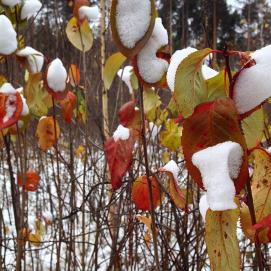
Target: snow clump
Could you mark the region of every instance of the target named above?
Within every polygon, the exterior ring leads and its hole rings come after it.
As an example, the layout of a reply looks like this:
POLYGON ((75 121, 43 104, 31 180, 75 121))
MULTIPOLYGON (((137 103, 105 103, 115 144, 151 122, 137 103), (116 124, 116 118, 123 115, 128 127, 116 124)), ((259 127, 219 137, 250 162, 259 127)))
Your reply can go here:
POLYGON ((147 31, 149 27, 151 19, 151 0, 118 0, 116 8, 116 25, 120 39, 123 45, 128 48, 134 48, 137 43, 143 38, 147 31))
POLYGON ((126 66, 122 69, 120 69, 117 73, 117 74, 127 86, 129 90, 129 93, 132 94, 133 94, 133 88, 131 82, 131 77, 133 69, 133 67, 131 66, 126 66))
POLYGON ((42 5, 40 1, 38 0, 25 0, 21 11, 21 18, 22 20, 27 19, 29 19, 33 16, 41 9, 42 5))
POLYGON ((17 40, 17 34, 14 29, 10 20, 4 15, 0 15, 0 28, 1 32, 0 37, 0 55, 9 55, 13 53, 16 50, 18 45, 17 40))
POLYGON ((21 0, 2 0, 1 3, 6 6, 13 7, 17 4, 20 4, 21 2, 21 0))
POLYGON ((43 66, 44 62, 44 57, 42 53, 28 46, 23 49, 19 50, 16 54, 17 56, 26 58, 29 65, 29 67, 32 73, 36 73, 40 72, 43 66))
POLYGON ((200 199, 199 206, 200 213, 204 222, 205 222, 206 214, 209 208, 209 205, 207 201, 207 196, 205 192, 201 197, 200 199))
POLYGON ((137 64, 140 75, 145 82, 152 84, 159 82, 167 71, 168 67, 168 63, 167 61, 156 56, 157 51, 168 44, 168 35, 167 31, 163 26, 161 18, 156 18, 155 24, 152 35, 144 47, 139 53, 137 57, 137 64))
POLYGON ((89 20, 97 20, 99 17, 99 10, 98 6, 89 7, 87 6, 84 6, 80 7, 78 12, 79 14, 79 19, 82 20, 86 18, 89 20))
POLYGON ((270 82, 271 66, 271 44, 265 47, 258 50, 251 54, 251 58, 255 60, 256 65, 250 67, 243 70, 238 77, 234 87, 234 96, 233 98, 235 102, 237 110, 241 115, 253 109, 259 105, 271 96, 271 86, 270 82))
POLYGON ((192 162, 200 171, 205 189, 207 190, 207 201, 209 205, 211 210, 216 211, 220 211, 237 208, 237 207, 234 201, 235 193, 236 193, 234 185, 233 180, 238 177, 242 163, 243 149, 238 143, 229 141, 204 149, 195 153, 192 157, 192 162))
POLYGON ((67 75, 68 77, 67 72, 62 62, 59 58, 54 59, 49 65, 47 73, 47 82, 49 87, 55 92, 61 92, 65 91, 66 87, 67 75))
POLYGON ((113 138, 115 142, 119 140, 128 140, 130 136, 130 130, 127 128, 121 125, 119 125, 113 134, 113 138))
POLYGON ((179 168, 175 161, 174 160, 170 160, 163 168, 163 170, 167 171, 171 173, 172 173, 173 176, 176 181, 178 180, 179 168))

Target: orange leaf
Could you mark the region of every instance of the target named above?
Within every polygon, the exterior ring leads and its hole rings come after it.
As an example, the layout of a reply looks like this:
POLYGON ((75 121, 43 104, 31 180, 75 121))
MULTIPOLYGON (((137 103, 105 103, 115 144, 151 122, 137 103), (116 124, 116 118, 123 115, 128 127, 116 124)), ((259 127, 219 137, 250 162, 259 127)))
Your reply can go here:
POLYGON ((8 94, 0 93, 0 129, 4 129, 11 126, 16 123, 19 119, 20 118, 23 106, 22 101, 21 95, 17 91, 16 93, 12 94, 14 93, 8 94), (7 111, 7 108, 9 108, 9 111, 7 111), (11 116, 10 112, 13 112, 11 116))
POLYGON ((129 135, 131 136, 126 140, 119 140, 115 141, 112 137, 107 139, 105 143, 105 151, 108 163, 111 176, 111 180, 112 188, 115 190, 119 188, 121 186, 122 182, 122 178, 129 169, 132 163, 132 158, 133 149, 135 141, 133 136, 129 135))
POLYGON ((55 120, 55 122, 53 117, 42 117, 39 122, 37 128, 36 134, 37 134, 39 140, 39 144, 40 148, 44 151, 46 151, 54 145, 59 137, 60 133, 60 129, 57 120, 55 120))
POLYGON ((24 190, 33 192, 37 190, 40 179, 40 176, 34 171, 27 171, 24 175, 25 181, 25 185, 23 185, 23 179, 22 175, 18 175, 17 178, 17 182, 19 186, 24 186, 24 190))
POLYGON ((62 115, 66 122, 71 123, 72 119, 73 111, 76 106, 76 103, 77 99, 73 92, 69 91, 67 94, 66 98, 61 101, 60 100, 61 111, 62 115))
MULTIPOLYGON (((135 204, 137 208, 146 211, 150 211, 149 192, 148 180, 146 176, 141 176, 133 183, 132 192, 132 199, 135 204)), ((152 188, 152 198, 153 206, 154 208, 158 207, 161 203, 161 195, 157 180, 153 177, 152 176, 148 179, 150 179, 152 188)))
POLYGON ((76 65, 75 64, 71 64, 69 70, 69 76, 70 84, 74 87, 78 85, 79 85, 81 77, 80 72, 80 71, 76 65))
POLYGON ((160 172, 164 172, 168 175, 169 179, 168 186, 168 191, 171 198, 175 205, 179 208, 185 210, 187 209, 186 199, 184 194, 180 187, 178 186, 177 182, 174 177, 172 172, 168 171, 163 168, 160 168, 159 170, 160 172))
POLYGON ((193 154, 201 150, 226 141, 231 141, 239 143, 242 147, 244 151, 243 162, 238 178, 234 180, 237 195, 248 180, 248 169, 247 148, 245 140, 240 128, 236 109, 232 100, 225 98, 210 102, 204 103, 196 107, 195 111, 190 117, 185 120, 183 128, 182 138, 181 138, 186 165, 189 173, 202 189, 203 185, 200 172, 193 164, 191 160, 193 154))

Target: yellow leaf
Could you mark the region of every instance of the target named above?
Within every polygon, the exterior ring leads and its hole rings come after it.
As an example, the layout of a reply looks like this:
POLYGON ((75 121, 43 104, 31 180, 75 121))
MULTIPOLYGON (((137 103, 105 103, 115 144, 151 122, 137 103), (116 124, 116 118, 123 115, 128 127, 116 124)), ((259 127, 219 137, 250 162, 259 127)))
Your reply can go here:
POLYGON ((103 75, 105 88, 108 89, 110 88, 113 81, 119 69, 126 59, 126 57, 119 52, 110 56, 106 61, 103 75))
POLYGON ((180 147, 181 141, 180 139, 182 134, 182 129, 173 121, 175 120, 168 120, 165 124, 165 130, 160 133, 160 138, 161 144, 173 151, 178 151, 180 147))
POLYGON ((43 116, 47 114, 48 110, 48 109, 52 107, 52 101, 51 97, 48 93, 48 92, 43 89, 42 84, 42 73, 37 73, 33 74, 28 74, 28 81, 25 90, 25 95, 28 106, 31 113, 37 116, 43 116))
POLYGON ((30 233, 28 236, 28 241, 29 241, 31 245, 38 247, 40 246, 42 238, 40 234, 38 233, 30 233))
POLYGON ((84 20, 80 26, 79 25, 77 19, 73 16, 69 21, 66 28, 66 33, 69 40, 72 44, 72 45, 78 49, 83 52, 87 52, 88 51, 92 48, 93 42, 93 38, 92 31, 87 20, 84 20))
MULTIPOLYGON (((258 149, 253 150, 252 154, 254 157, 254 168, 252 180, 252 193, 255 212, 256 220, 257 223, 261 221, 264 218, 271 214, 271 155, 262 149, 258 148, 258 149)), ((246 236, 253 241, 255 241, 255 232, 252 228, 252 224, 249 210, 248 206, 244 204, 241 209, 241 223, 242 229, 246 236)), ((262 243, 266 243, 270 242, 267 236, 267 230, 261 231, 258 235, 259 241, 262 243)))
POLYGON ((263 132, 265 127, 264 122, 264 112, 262 108, 261 108, 254 112, 242 121, 242 128, 246 141, 248 149, 251 149, 259 145, 263 136, 263 132))
POLYGON ((150 121, 154 121, 156 118, 157 113, 156 115, 157 108, 161 105, 161 101, 159 95, 157 95, 153 89, 145 89, 143 94, 144 106, 144 110, 148 120, 150 121))
POLYGON ((205 229, 206 227, 205 237, 207 249, 211 264, 211 270, 216 271, 240 271, 240 251, 236 233, 237 227, 237 222, 240 212, 238 208, 234 210, 220 211, 213 211, 209 209, 206 214, 206 222, 205 229))

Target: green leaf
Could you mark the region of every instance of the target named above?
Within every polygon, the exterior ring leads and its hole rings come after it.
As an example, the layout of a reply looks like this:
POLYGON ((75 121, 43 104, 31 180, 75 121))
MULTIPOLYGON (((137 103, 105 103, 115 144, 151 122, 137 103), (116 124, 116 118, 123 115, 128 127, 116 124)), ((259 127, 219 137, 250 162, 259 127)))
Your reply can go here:
POLYGON ((72 45, 78 49, 83 52, 87 52, 88 51, 92 48, 93 42, 93 38, 92 31, 87 20, 84 20, 82 24, 79 27, 77 19, 73 16, 69 21, 66 28, 66 33, 69 40, 72 44, 72 45))
POLYGON ((156 118, 156 114, 157 108, 161 105, 161 101, 159 95, 157 95, 153 89, 145 89, 144 93, 143 94, 144 107, 144 111, 149 121, 154 121, 156 118))
POLYGON ((240 271, 240 251, 236 232, 237 230, 237 222, 240 212, 238 208, 234 210, 220 211, 212 211, 209 209, 206 214, 205 237, 207 249, 211 264, 211 270, 218 271, 240 271))
POLYGON ((104 79, 104 84, 106 89, 110 89, 112 83, 118 71, 126 59, 126 57, 119 52, 110 56, 107 60, 105 64, 104 73, 103 75, 104 79))
POLYGON ((254 112, 246 118, 242 120, 242 124, 241 122, 243 132, 245 137, 248 149, 251 149, 259 145, 263 136, 264 128, 265 128, 264 123, 264 112, 262 108, 261 108, 254 112))
POLYGON ((207 101, 207 84, 202 74, 202 64, 206 56, 212 52, 211 48, 207 48, 202 50, 195 52, 191 54, 186 58, 182 61, 177 70, 175 78, 174 96, 178 109, 178 113, 182 113, 184 117, 190 116, 193 112, 195 107, 199 104, 203 102, 207 101))
POLYGON ((171 119, 172 120, 168 120, 165 125, 165 130, 160 133, 160 138, 161 144, 173 151, 178 151, 180 147, 181 142, 180 138, 181 138, 182 129, 171 119))
POLYGON ((214 100, 218 98, 223 98, 227 97, 226 91, 228 94, 229 88, 228 90, 229 84, 227 83, 228 81, 228 76, 226 82, 225 81, 225 73, 223 69, 217 76, 213 77, 206 81, 207 85, 207 90, 208 94, 207 100, 210 101, 214 100), (226 83, 226 85, 225 87, 225 83, 226 83))

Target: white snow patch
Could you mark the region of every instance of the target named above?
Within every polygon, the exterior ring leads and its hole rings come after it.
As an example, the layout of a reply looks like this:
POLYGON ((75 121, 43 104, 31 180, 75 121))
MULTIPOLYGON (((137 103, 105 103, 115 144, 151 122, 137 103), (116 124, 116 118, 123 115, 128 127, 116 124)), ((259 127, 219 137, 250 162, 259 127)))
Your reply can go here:
POLYGON ((116 142, 118 140, 127 140, 130 136, 130 130, 127 128, 121 125, 119 125, 113 134, 114 141, 116 142))
POLYGON ((207 201, 207 197, 206 193, 202 195, 200 199, 199 206, 200 213, 204 222, 205 222, 205 219, 208 208, 209 210, 209 205, 207 201))
MULTIPOLYGON (((197 49, 190 47, 188 47, 181 50, 177 50, 172 56, 170 62, 167 73, 167 83, 171 91, 174 91, 175 79, 176 73, 179 66, 185 58, 189 56, 191 54, 197 51, 197 49)), ((203 77, 207 80, 217 75, 219 73, 206 65, 202 65, 202 69, 203 77)))
POLYGON ((131 82, 131 77, 133 69, 133 67, 131 66, 126 66, 122 69, 120 69, 117 73, 117 74, 127 86, 129 90, 129 93, 132 94, 133 94, 133 88, 131 82))
POLYGON ((137 42, 139 42, 143 38, 147 31, 149 27, 151 19, 151 0, 118 0, 118 3, 116 7, 116 25, 120 39, 124 46, 128 48, 134 48, 137 42))
POLYGON ((17 4, 21 3, 21 0, 2 0, 1 3, 6 6, 13 7, 17 4))
POLYGON ((27 18, 28 19, 29 19, 33 16, 41 9, 42 5, 40 1, 38 0, 25 0, 21 11, 21 19, 23 20, 27 18))
POLYGON ((1 87, 0 89, 0 93, 7 94, 7 95, 10 94, 16 94, 16 91, 14 87, 9 83, 4 83, 1 87))
POLYGON ((79 8, 79 18, 82 20, 86 18, 89 20, 97 20, 99 17, 99 10, 98 6, 94 6, 90 7, 86 6, 83 6, 79 8))
POLYGON ((3 119, 3 123, 5 123, 10 120, 10 119, 13 115, 16 110, 16 104, 15 104, 17 99, 16 95, 12 94, 9 94, 6 100, 5 108, 6 114, 3 119))
POLYGON ((163 168, 164 170, 172 173, 174 178, 177 181, 178 180, 179 168, 175 161, 174 160, 170 160, 163 168))
POLYGON ((158 127, 157 125, 152 122, 149 123, 149 128, 151 139, 154 140, 158 137, 157 136, 159 133, 161 129, 161 126, 158 127))
POLYGON ((25 116, 29 114, 29 108, 27 104, 26 99, 22 96, 24 95, 21 95, 23 106, 21 114, 21 116, 25 116))
POLYGON ((245 113, 253 109, 259 105, 271 96, 271 87, 270 80, 271 68, 270 64, 271 60, 271 45, 270 45, 258 50, 251 54, 251 57, 256 61, 256 65, 253 66, 242 71, 241 72, 235 84, 234 91, 234 99, 238 112, 241 114, 245 113))
POLYGON ((151 83, 156 83, 161 80, 163 75, 167 72, 168 66, 168 62, 165 60, 157 57, 156 54, 159 49, 168 44, 168 35, 167 31, 163 26, 161 18, 156 18, 155 25, 151 36, 147 43, 144 47, 139 53, 137 57, 137 62, 139 73, 143 80, 148 83, 153 84, 151 83))
POLYGON ((17 48, 18 43, 17 42, 17 34, 14 29, 10 20, 4 15, 0 15, 0 28, 1 32, 0 37, 0 55, 9 55, 13 53, 17 48))
POLYGON ((233 209, 237 208, 237 207, 234 201, 235 193, 235 189, 234 184, 232 179, 234 179, 238 177, 242 163, 243 149, 237 142, 228 141, 205 149, 200 151, 196 153, 192 156, 192 161, 195 166, 200 170, 204 186, 207 191, 207 201, 209 205, 211 210, 216 211, 221 211, 229 209, 233 209))
POLYGON ((43 66, 44 62, 44 55, 40 52, 28 46, 23 49, 19 50, 16 54, 17 56, 26 58, 30 67, 32 73, 36 73, 40 72, 43 66))
POLYGON ((48 85, 53 91, 57 92, 61 92, 65 91, 66 87, 67 76, 67 72, 62 62, 58 57, 49 64, 49 66, 47 74, 47 79, 48 85))

